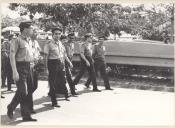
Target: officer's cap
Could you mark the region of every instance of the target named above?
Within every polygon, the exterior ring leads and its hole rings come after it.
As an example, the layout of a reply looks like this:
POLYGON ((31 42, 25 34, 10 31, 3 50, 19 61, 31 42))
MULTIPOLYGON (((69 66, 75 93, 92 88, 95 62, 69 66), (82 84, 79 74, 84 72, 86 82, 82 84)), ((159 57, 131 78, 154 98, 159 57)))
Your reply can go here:
POLYGON ((97 38, 99 39, 104 39, 105 41, 106 37, 103 35, 102 35, 97 38))
POLYGON ((87 38, 92 36, 92 33, 88 33, 83 37, 87 38))
POLYGON ((68 34, 68 37, 73 36, 75 36, 74 32, 72 32, 68 34))
POLYGON ((57 30, 61 31, 62 33, 62 28, 58 27, 54 27, 53 29, 52 27, 52 33, 53 33, 57 30))
POLYGON ((32 24, 32 22, 30 21, 24 21, 26 22, 21 22, 19 25, 20 30, 22 28, 29 28, 32 24))

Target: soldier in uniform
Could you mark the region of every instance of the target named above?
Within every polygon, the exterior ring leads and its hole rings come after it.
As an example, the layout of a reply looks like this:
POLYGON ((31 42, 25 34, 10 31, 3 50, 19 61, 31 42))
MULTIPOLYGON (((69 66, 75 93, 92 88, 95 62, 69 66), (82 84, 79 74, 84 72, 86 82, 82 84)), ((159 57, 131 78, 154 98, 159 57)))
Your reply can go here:
POLYGON ((5 82, 7 77, 7 83, 8 91, 12 91, 11 88, 11 84, 13 83, 12 78, 12 69, 10 64, 10 60, 9 56, 10 52, 10 45, 12 38, 13 40, 13 35, 9 35, 8 40, 9 41, 5 41, 2 46, 2 62, 3 60, 2 65, 2 72, 3 70, 2 77, 2 86, 5 86, 5 82))
MULTIPOLYGON (((94 61, 94 65, 96 73, 97 76, 99 70, 100 72, 100 73, 103 79, 105 88, 107 90, 113 90, 110 86, 108 78, 106 71, 106 67, 105 56, 105 52, 106 50, 104 45, 103 45, 105 38, 104 36, 100 36, 99 39, 99 43, 94 45, 93 52, 92 56, 93 56, 94 61)), ((85 85, 88 87, 89 87, 90 82, 91 84, 91 79, 90 76, 85 85)))
MULTIPOLYGON (((56 97, 56 93, 60 92, 64 94, 67 101, 68 99, 68 91, 66 85, 65 68, 64 62, 65 60, 66 54, 65 49, 61 42, 60 43, 60 38, 62 33, 62 29, 60 28, 55 28, 53 29, 52 30, 52 34, 53 40, 49 41, 45 46, 44 49, 45 57, 45 61, 46 69, 48 66, 49 77, 48 75, 49 84, 50 88, 49 95, 51 98, 52 106, 55 107, 60 107, 57 103, 56 97)), ((71 68, 72 66, 71 61, 70 64, 71 68)))
POLYGON ((31 48, 29 42, 30 41, 29 38, 32 34, 33 33, 32 22, 28 21, 25 22, 21 22, 19 26, 21 34, 17 39, 12 40, 12 42, 10 48, 10 60, 12 68, 13 74, 13 80, 16 82, 17 90, 11 102, 7 107, 7 114, 10 119, 14 118, 13 117, 13 112, 19 103, 20 103, 21 111, 21 115, 23 119, 23 121, 37 121, 37 120, 32 118, 31 116, 31 112, 29 107, 31 103, 30 100, 32 93, 33 84, 29 84, 28 80, 31 76, 30 62, 32 61, 33 56, 31 52, 31 48))
POLYGON ((73 82, 74 85, 76 85, 79 81, 85 72, 87 68, 88 74, 89 72, 89 77, 91 78, 93 86, 93 91, 100 92, 100 90, 98 90, 96 80, 96 76, 94 66, 94 60, 92 58, 92 35, 93 34, 89 33, 85 35, 85 42, 81 45, 80 46, 80 51, 81 65, 79 74, 76 76, 73 82))
MULTIPOLYGON (((62 42, 65 47, 67 56, 70 61, 72 62, 72 58, 74 53, 74 41, 75 37, 74 33, 69 33, 68 36, 68 40, 67 42, 67 38, 66 36, 62 36, 61 39, 62 42)), ((75 86, 73 84, 72 75, 70 67, 67 61, 65 61, 65 64, 66 76, 70 89, 72 95, 78 95, 75 91, 75 86)))
MULTIPOLYGON (((31 41, 29 42, 32 44, 30 44, 32 48, 32 51, 31 51, 33 54, 33 61, 31 62, 31 66, 32 76, 29 82, 31 83, 29 84, 33 84, 32 93, 34 93, 34 92, 38 87, 38 79, 39 71, 37 69, 37 65, 40 58, 40 53, 41 49, 38 43, 37 38, 37 30, 38 29, 34 28, 33 33, 31 37, 31 41)), ((31 99, 30 97, 31 103, 30 107, 31 113, 37 113, 34 111, 33 104, 33 95, 31 95, 31 99)))
MULTIPOLYGON (((4 74, 3 72, 3 68, 2 65, 3 67, 2 62, 3 60, 2 49, 1 50, 1 79, 2 79, 4 74)), ((4 40, 4 39, 1 35, 1 47, 2 48, 4 40)), ((5 82, 2 84, 1 82, 1 87, 4 87, 5 86, 5 82), (4 84, 4 85, 3 86, 3 84, 4 84)), ((1 98, 5 98, 4 95, 3 97, 1 93, 1 98)), ((2 83, 2 80, 1 81, 2 83)))

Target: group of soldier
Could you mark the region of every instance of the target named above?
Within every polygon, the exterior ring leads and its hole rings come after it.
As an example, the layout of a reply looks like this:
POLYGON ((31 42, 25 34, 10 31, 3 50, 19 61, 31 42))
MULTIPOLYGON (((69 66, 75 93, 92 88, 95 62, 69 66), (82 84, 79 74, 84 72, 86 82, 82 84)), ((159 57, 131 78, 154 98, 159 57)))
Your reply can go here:
MULTIPOLYGON (((97 86, 96 75, 99 70, 104 81, 105 89, 108 90, 113 90, 110 86, 108 78, 106 71, 105 56, 105 47, 103 44, 105 37, 103 36, 98 37, 98 43, 94 45, 92 43, 93 36, 91 33, 87 33, 84 37, 84 39, 80 45, 79 49, 80 53, 80 64, 81 62, 80 70, 77 76, 73 79, 71 71, 73 67, 72 60, 74 52, 75 33, 70 33, 66 36, 62 34, 62 29, 58 27, 54 27, 52 30, 52 39, 48 41, 45 45, 43 50, 44 56, 43 60, 44 60, 45 69, 47 70, 48 74, 49 93, 47 94, 51 97, 52 107, 60 107, 57 102, 56 95, 58 93, 64 94, 66 100, 69 100, 68 90, 66 85, 66 81, 69 86, 72 96, 79 95, 76 91, 75 87, 79 82, 86 70, 88 71, 88 79, 85 85, 88 89, 91 82, 92 82, 94 92, 101 92, 97 86)), ((32 23, 33 22, 27 21, 29 22, 21 22, 19 26, 21 34, 17 38, 10 41, 9 60, 11 68, 11 72, 13 80, 16 85, 17 89, 13 98, 9 105, 7 107, 7 115, 11 120, 13 117, 13 112, 16 108, 18 104, 20 104, 21 114, 23 121, 38 121, 32 118, 31 114, 35 113, 33 105, 33 92, 37 89, 38 85, 38 75, 37 64, 40 58, 40 54, 41 50, 36 39, 37 39, 37 30, 32 23)))

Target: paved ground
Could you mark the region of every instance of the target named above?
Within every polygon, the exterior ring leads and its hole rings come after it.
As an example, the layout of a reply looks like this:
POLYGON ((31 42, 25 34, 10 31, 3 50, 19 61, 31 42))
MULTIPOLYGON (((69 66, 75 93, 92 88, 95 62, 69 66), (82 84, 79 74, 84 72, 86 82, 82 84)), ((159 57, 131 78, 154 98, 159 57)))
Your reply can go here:
MULTIPOLYGON (((91 89, 87 89, 81 84, 77 85, 77 91, 81 94, 77 97, 70 97, 70 101, 65 101, 63 97, 58 96, 58 104, 61 105, 61 108, 52 108, 50 104, 50 99, 47 95, 48 90, 47 81, 39 81, 39 87, 34 94, 34 99, 35 109, 37 113, 31 117, 35 118, 39 120, 36 122, 22 122, 19 111, 19 105, 14 114, 15 119, 10 121, 6 115, 7 108, 6 110, 7 105, 14 95, 14 92, 7 92, 6 89, 2 89, 3 96, 5 96, 5 99, 1 99, 1 124, 4 125, 45 125, 43 126, 50 125, 126 125, 173 125, 175 120, 174 111, 174 93, 170 92, 151 91, 145 90, 147 91, 134 89, 118 88, 113 86, 114 90, 110 91, 104 90, 104 87, 100 86, 99 88, 103 91, 101 92, 92 92, 91 89)), ((13 88, 14 91, 17 88, 13 88)))

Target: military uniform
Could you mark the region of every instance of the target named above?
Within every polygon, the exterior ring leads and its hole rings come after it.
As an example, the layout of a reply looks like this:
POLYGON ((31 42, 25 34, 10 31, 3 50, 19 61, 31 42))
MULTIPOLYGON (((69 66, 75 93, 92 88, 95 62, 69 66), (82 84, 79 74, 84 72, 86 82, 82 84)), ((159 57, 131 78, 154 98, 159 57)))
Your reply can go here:
POLYGON ((10 41, 6 41, 8 42, 4 42, 4 44, 2 46, 1 52, 2 62, 1 60, 2 68, 1 68, 2 73, 1 77, 2 79, 2 86, 5 86, 5 82, 7 77, 7 85, 9 92, 11 89, 11 84, 13 83, 12 76, 12 70, 10 62, 9 53, 10 55, 10 41))
POLYGON ((32 61, 33 57, 32 52, 31 54, 31 49, 28 38, 21 35, 18 38, 13 40, 11 44, 10 50, 10 54, 15 54, 16 65, 17 71, 19 75, 19 79, 20 80, 16 81, 17 90, 11 102, 8 106, 8 115, 13 112, 19 103, 20 103, 21 109, 21 114, 23 118, 23 120, 33 121, 37 121, 36 120, 31 118, 31 115, 29 107, 31 103, 30 99, 31 99, 32 92, 33 88, 33 84, 29 82, 32 77, 31 74, 30 62, 32 61))
MULTIPOLYGON (((38 77, 39 73, 37 69, 36 68, 38 61, 39 61, 40 51, 41 50, 37 40, 30 40, 30 46, 32 47, 31 50, 31 51, 33 55, 33 60, 30 65, 31 67, 32 76, 29 82, 31 84, 33 84, 32 93, 34 93, 34 92, 38 87, 38 77)), ((34 112, 33 105, 33 95, 32 95, 30 100, 31 100, 30 110, 33 112, 34 112)))
MULTIPOLYGON (((72 95, 75 95, 76 94, 75 90, 75 86, 73 84, 72 75, 70 67, 67 61, 65 61, 65 64, 66 76, 70 89, 72 95)), ((72 63, 72 59, 74 52, 74 44, 70 42, 68 42, 64 44, 66 50, 67 56, 72 63)))
MULTIPOLYGON (((104 84, 106 89, 110 89, 110 86, 108 78, 106 71, 105 55, 105 46, 97 44, 98 45, 94 45, 93 53, 94 65, 96 73, 97 74, 99 70, 100 72, 100 73, 104 81, 104 84)), ((86 83, 85 85, 88 87, 89 87, 89 85, 91 82, 91 78, 89 78, 86 83)))
POLYGON ((56 97, 56 93, 61 93, 65 94, 66 99, 68 96, 68 91, 66 85, 65 68, 64 62, 65 60, 64 55, 65 57, 65 49, 61 42, 60 41, 54 42, 56 41, 52 40, 45 45, 44 49, 44 53, 47 54, 48 58, 47 62, 49 74, 48 78, 49 82, 50 89, 49 94, 51 97, 52 104, 53 106, 57 104, 56 97))
POLYGON ((90 79, 91 78, 93 86, 93 91, 98 91, 97 86, 96 80, 96 76, 95 72, 94 65, 92 57, 92 44, 90 43, 86 43, 88 42, 84 43, 80 45, 80 51, 83 55, 84 53, 84 55, 89 62, 90 64, 89 68, 88 66, 87 66, 85 61, 81 58, 81 65, 79 74, 76 76, 73 82, 74 85, 76 85, 79 81, 85 72, 87 70, 89 74, 90 79))

